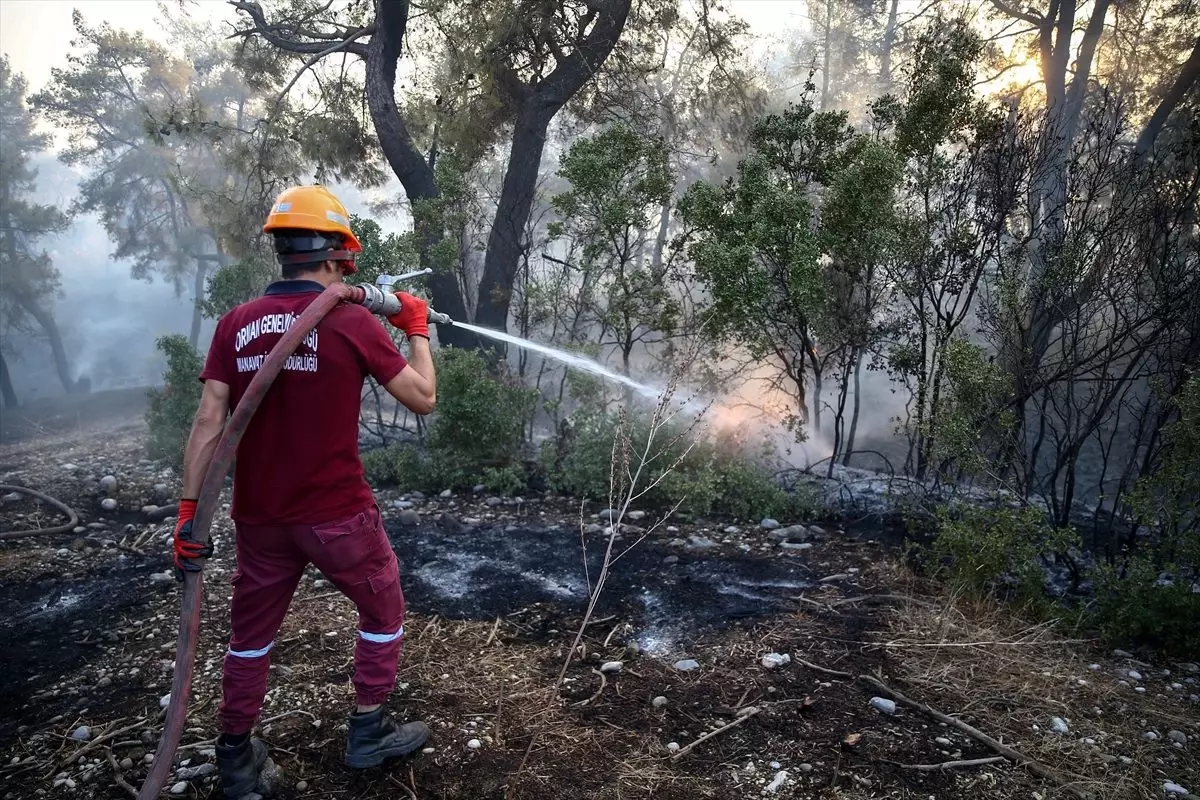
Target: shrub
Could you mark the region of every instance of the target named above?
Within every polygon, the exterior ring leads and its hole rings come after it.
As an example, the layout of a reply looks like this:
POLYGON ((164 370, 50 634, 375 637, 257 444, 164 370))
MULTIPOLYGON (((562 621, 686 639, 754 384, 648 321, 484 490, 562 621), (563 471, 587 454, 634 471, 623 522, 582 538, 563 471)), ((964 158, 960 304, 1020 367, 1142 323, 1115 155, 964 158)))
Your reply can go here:
MULTIPOLYGON (((757 465, 753 456, 723 437, 697 441, 678 425, 667 425, 656 434, 638 485, 645 487, 657 483, 638 503, 668 509, 683 500, 679 510, 693 514, 722 514, 750 520, 772 515, 783 519, 804 517, 812 512, 811 499, 785 491, 775 480, 771 472, 757 465)), ((613 442, 618 426, 616 416, 589 410, 574 414, 555 439, 544 444, 540 460, 553 490, 601 502, 608 501, 613 442)), ((644 415, 634 415, 629 421, 629 434, 634 445, 631 468, 638 467, 649 431, 650 419, 644 415)))
POLYGON ((929 548, 935 560, 934 572, 953 586, 971 596, 980 598, 994 591, 1009 595, 1022 605, 1043 610, 1046 602, 1045 581, 1042 559, 1068 550, 1079 543, 1077 534, 1071 529, 1054 528, 1047 523, 1044 513, 1035 508, 985 507, 967 505, 953 510, 946 506, 938 508, 936 533, 929 548))
POLYGON ((1180 416, 1163 429, 1163 450, 1157 470, 1139 480, 1135 489, 1126 499, 1134 512, 1153 532, 1137 551, 1123 555, 1123 568, 1102 566, 1093 575, 1097 591, 1095 622, 1110 642, 1122 646, 1137 644, 1160 648, 1168 652, 1196 656, 1200 651, 1200 594, 1192 590, 1200 578, 1200 453, 1200 381, 1193 374, 1172 401, 1180 416))
POLYGON ((434 355, 438 387, 438 405, 429 427, 426 448, 403 444, 369 451, 361 456, 368 480, 374 485, 398 485, 406 489, 426 491, 444 488, 467 489, 481 483, 491 491, 498 493, 515 493, 527 486, 523 465, 526 452, 525 429, 534 408, 537 393, 492 372, 481 354, 447 347, 439 349, 434 355))
POLYGON ((147 443, 148 456, 162 460, 177 468, 181 468, 184 451, 203 388, 198 378, 203 367, 203 356, 189 344, 187 337, 180 335, 169 335, 156 339, 156 349, 165 354, 167 361, 163 390, 152 389, 148 391, 149 403, 145 417, 149 428, 147 443))
POLYGON ((374 486, 395 485, 410 490, 430 491, 437 488, 436 477, 433 473, 428 456, 414 445, 404 443, 376 449, 363 453, 361 457, 366 479, 374 486))
POLYGON ((1107 565, 1097 568, 1093 575, 1096 588, 1096 603, 1092 618, 1107 642, 1116 646, 1147 646, 1159 649, 1168 654, 1193 658, 1200 655, 1200 593, 1193 591, 1193 583, 1197 577, 1194 571, 1173 563, 1162 564, 1162 572, 1148 556, 1131 558, 1123 571, 1107 565))
POLYGON ((438 405, 428 433, 429 456, 439 479, 447 488, 468 488, 478 483, 486 470, 512 468, 522 465, 526 453, 525 430, 536 403, 537 391, 525 388, 502 373, 497 375, 479 353, 446 347, 438 350, 436 356, 438 405))

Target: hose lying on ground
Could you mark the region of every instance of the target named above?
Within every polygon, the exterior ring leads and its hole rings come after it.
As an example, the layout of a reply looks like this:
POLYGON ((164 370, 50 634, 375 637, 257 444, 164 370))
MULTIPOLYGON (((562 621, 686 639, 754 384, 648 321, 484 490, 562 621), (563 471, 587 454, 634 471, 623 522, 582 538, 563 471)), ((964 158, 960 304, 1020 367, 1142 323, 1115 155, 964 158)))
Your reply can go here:
POLYGON ((0 492, 16 492, 25 494, 54 507, 66 514, 70 520, 66 523, 50 528, 38 528, 14 531, 0 532, 0 540, 6 540, 35 535, 50 535, 71 532, 79 525, 80 520, 77 512, 57 499, 32 489, 15 485, 0 485, 0 492))
MULTIPOLYGON (((206 543, 225 477, 233 460, 239 442, 256 410, 286 361, 327 313, 343 300, 363 303, 364 288, 336 282, 326 288, 301 314, 269 353, 227 422, 204 479, 192 525, 192 539, 201 544, 206 543)), ((139 800, 151 800, 159 794, 167 779, 185 722, 195 656, 203 583, 203 571, 187 571, 184 580, 174 673, 163 733, 159 741, 152 768, 138 794, 139 800)))

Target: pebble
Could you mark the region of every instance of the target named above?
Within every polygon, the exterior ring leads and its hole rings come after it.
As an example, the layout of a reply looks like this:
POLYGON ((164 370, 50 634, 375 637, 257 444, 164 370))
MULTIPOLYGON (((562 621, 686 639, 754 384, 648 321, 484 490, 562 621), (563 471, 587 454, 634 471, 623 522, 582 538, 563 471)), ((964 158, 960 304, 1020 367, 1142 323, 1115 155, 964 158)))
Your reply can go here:
POLYGON ((169 693, 160 697, 160 708, 165 708, 169 705, 171 697, 170 693, 169 693))
POLYGON ((663 564, 669 566, 678 563, 679 559, 678 556, 673 555, 669 555, 663 559, 663 564))
POLYGON ((435 753, 435 748, 431 747, 427 747, 422 749, 422 754, 429 755, 435 753))
POLYGON ((810 772, 813 770, 813 766, 808 763, 801 763, 798 767, 799 770, 803 772, 810 772))
POLYGON ((690 671, 698 669, 700 665, 698 662, 692 659, 684 659, 686 660, 681 660, 675 663, 675 668, 680 671, 690 671))
POLYGON ((295 787, 297 791, 303 792, 307 790, 308 786, 307 782, 303 780, 296 782, 295 787))
POLYGON ((1174 795, 1185 795, 1189 794, 1188 790, 1176 783, 1167 781, 1163 785, 1163 789, 1166 793, 1174 795))
POLYGON ((682 747, 676 742, 671 742, 666 745, 667 750, 671 752, 678 752, 682 747))
POLYGON ((397 516, 397 520, 401 525, 412 526, 419 524, 420 520, 420 516, 418 512, 412 509, 403 509, 397 516))
POLYGON ((602 510, 597 514, 598 518, 604 521, 609 522, 615 521, 619 515, 619 510, 610 508, 607 508, 602 510))
POLYGON ((124 770, 129 770, 133 768, 134 764, 133 759, 126 757, 120 761, 120 767, 124 770))
POLYGON ((627 515, 630 520, 634 521, 638 521, 642 520, 647 516, 647 512, 643 510, 633 510, 629 511, 627 515))
POLYGON ((730 525, 723 529, 723 532, 730 535, 738 533, 740 529, 736 526, 730 525))
POLYGON ((178 780, 185 781, 193 780, 216 772, 217 768, 215 764, 211 763, 204 763, 195 767, 185 768, 178 770, 176 776, 178 780))
POLYGON ((1148 731, 1143 734, 1143 738, 1149 741, 1157 741, 1160 737, 1156 732, 1152 731, 1148 731))
POLYGON ((488 507, 495 507, 500 506, 503 502, 501 498, 497 497, 490 497, 485 500, 484 505, 488 507))
POLYGON ((772 518, 764 518, 760 523, 760 527, 766 530, 773 530, 780 527, 780 523, 776 520, 772 518))
POLYGON ((106 475, 99 480, 99 489, 106 494, 110 495, 114 493, 117 487, 117 480, 115 476, 111 475, 106 475))
POLYGON ((782 770, 777 772, 772 780, 764 789, 765 792, 773 793, 778 791, 784 784, 788 777, 788 771, 782 770))
POLYGON ((1132 654, 1128 652, 1121 649, 1114 649, 1112 655, 1118 658, 1133 658, 1132 654))
POLYGON ((616 673, 621 671, 623 664, 619 661, 611 661, 603 663, 600 667, 600 671, 603 673, 616 673))
POLYGON ((668 704, 668 699, 664 696, 656 696, 651 703, 654 708, 662 708, 668 704))
POLYGON ((150 580, 155 583, 168 583, 174 581, 174 577, 173 573, 169 571, 150 574, 150 580))
POLYGON ((896 705, 894 701, 886 698, 876 696, 870 699, 869 705, 876 710, 888 715, 893 715, 896 711, 896 705))
POLYGON ((84 725, 85 726, 80 726, 72 732, 71 737, 72 739, 80 741, 86 741, 90 739, 90 731, 88 727, 84 725))
POLYGON ((448 489, 444 489, 439 495, 439 497, 444 498, 452 498, 453 494, 452 490, 448 489))
POLYGON ((1189 738, 1182 731, 1176 730, 1172 730, 1168 732, 1168 738, 1172 741, 1181 744, 1187 744, 1189 738))
POLYGON ((798 551, 807 550, 813 548, 813 544, 806 542, 802 543, 784 542, 780 544, 780 548, 787 550, 794 550, 798 551))
POLYGON ((717 543, 705 537, 699 536, 690 536, 686 543, 686 547, 691 550, 698 550, 709 549, 717 546, 717 543))
POLYGON ((1137 681, 1142 681, 1142 675, 1138 672, 1134 670, 1130 670, 1125 674, 1131 679, 1137 681))
POLYGON ((1069 728, 1066 722, 1061 717, 1053 717, 1051 721, 1052 725, 1051 726, 1054 732, 1061 734, 1065 734, 1069 732, 1069 728))
POLYGON ((466 743, 467 749, 478 749, 482 747, 482 742, 478 739, 471 739, 466 743))
POLYGON ((762 657, 761 662, 762 666, 769 669, 773 669, 791 663, 790 655, 786 654, 772 653, 768 653, 762 657))
POLYGON ((103 510, 109 512, 115 511, 117 509, 118 505, 117 501, 112 498, 105 498, 101 501, 100 505, 103 510))
POLYGON ((170 788, 170 792, 172 795, 181 796, 187 794, 188 785, 185 781, 179 781, 170 788))
POLYGON ((937 737, 935 740, 936 743, 944 747, 948 747, 952 746, 952 741, 944 737, 937 737))

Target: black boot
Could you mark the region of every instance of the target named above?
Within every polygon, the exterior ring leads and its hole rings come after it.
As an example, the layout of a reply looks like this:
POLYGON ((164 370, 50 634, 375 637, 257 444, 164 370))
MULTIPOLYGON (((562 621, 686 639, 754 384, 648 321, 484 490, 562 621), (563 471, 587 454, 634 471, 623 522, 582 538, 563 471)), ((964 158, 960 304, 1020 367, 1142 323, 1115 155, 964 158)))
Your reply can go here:
POLYGON ((382 706, 370 712, 352 714, 349 718, 349 730, 345 762, 350 768, 368 768, 381 764, 385 759, 409 754, 424 744, 431 732, 424 722, 411 722, 399 726, 390 716, 384 714, 382 706))
POLYGON ((238 798, 255 791, 260 772, 268 756, 267 747, 261 740, 248 737, 235 746, 227 743, 226 737, 222 735, 218 740, 215 748, 218 768, 225 798, 238 798))

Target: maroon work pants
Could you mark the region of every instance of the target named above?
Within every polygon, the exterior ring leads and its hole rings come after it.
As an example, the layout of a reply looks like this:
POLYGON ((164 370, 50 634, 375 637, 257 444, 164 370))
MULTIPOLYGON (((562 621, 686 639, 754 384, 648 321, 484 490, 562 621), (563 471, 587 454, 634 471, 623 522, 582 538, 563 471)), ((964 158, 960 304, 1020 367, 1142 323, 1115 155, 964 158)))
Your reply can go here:
POLYGON ((316 526, 282 526, 236 525, 237 567, 232 575, 231 640, 224 662, 221 703, 217 713, 222 732, 235 735, 250 732, 258 717, 266 691, 271 649, 302 574, 310 562, 357 606, 359 618, 355 644, 353 684, 358 705, 382 704, 394 686, 402 644, 405 603, 399 579, 398 563, 384 532, 379 507, 372 505, 358 514, 316 526))

